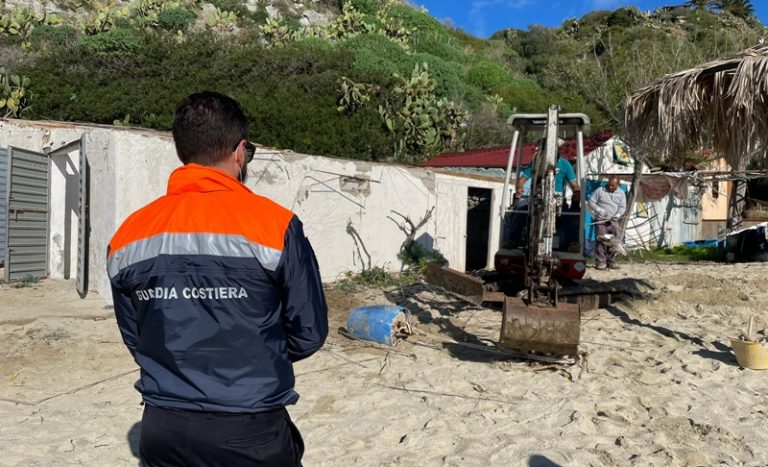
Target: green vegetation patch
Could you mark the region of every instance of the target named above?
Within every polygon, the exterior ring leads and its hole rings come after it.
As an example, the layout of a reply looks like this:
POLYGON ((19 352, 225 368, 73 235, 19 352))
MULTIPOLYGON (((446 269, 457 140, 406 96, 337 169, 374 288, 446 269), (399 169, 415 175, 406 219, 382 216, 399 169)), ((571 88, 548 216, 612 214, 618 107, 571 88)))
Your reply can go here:
POLYGON ((677 262, 692 262, 705 261, 720 262, 725 261, 725 256, 722 250, 716 247, 699 246, 689 247, 680 245, 670 248, 657 248, 649 250, 640 250, 632 252, 628 260, 635 261, 677 262))

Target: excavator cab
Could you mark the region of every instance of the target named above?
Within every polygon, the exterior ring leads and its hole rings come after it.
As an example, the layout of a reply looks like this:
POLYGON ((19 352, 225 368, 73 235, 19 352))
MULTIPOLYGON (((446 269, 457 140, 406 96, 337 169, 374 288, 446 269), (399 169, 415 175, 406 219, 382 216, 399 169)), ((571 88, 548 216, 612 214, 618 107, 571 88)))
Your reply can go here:
POLYGON ((560 137, 576 136, 575 173, 577 182, 581 187, 584 177, 583 133, 589 130, 590 120, 585 114, 559 114, 559 107, 552 105, 547 114, 518 114, 511 116, 508 122, 514 130, 512 144, 508 161, 502 198, 500 247, 495 256, 495 269, 499 275, 519 278, 527 292, 522 296, 505 296, 500 345, 520 351, 564 355, 577 355, 580 336, 580 305, 559 300, 561 283, 583 278, 586 269, 584 251, 584 212, 582 199, 572 196, 570 205, 566 202, 562 171, 570 171, 569 162, 558 151, 560 137), (526 196, 509 196, 513 191, 511 183, 523 173, 524 165, 529 165, 524 172, 531 184, 526 196), (522 141, 526 141, 531 133, 541 142, 531 160, 524 160, 522 141))
MULTIPOLYGON (((569 162, 573 168, 579 186, 583 186, 585 168, 583 144, 583 137, 590 129, 590 118, 583 114, 559 114, 555 132, 558 142, 576 137, 575 160, 570 160, 560 153, 562 149, 558 143, 558 154, 553 163, 546 160, 546 144, 547 114, 514 114, 507 121, 514 131, 507 167, 502 197, 500 245, 494 259, 495 269, 501 277, 518 279, 525 276, 525 254, 528 244, 529 215, 531 210, 539 211, 541 206, 535 205, 536 198, 541 190, 541 178, 549 168, 541 165, 553 166, 556 172, 562 163, 558 159, 569 162), (528 175, 522 198, 515 196, 515 183, 522 173, 528 175), (539 144, 532 156, 524 153, 525 142, 532 135, 538 139, 539 144)), ((573 196, 567 197, 567 189, 562 192, 556 192, 552 195, 560 198, 554 234, 552 240, 552 249, 560 260, 558 266, 553 272, 556 278, 565 281, 582 279, 586 270, 584 250, 584 213, 583 200, 573 196)))

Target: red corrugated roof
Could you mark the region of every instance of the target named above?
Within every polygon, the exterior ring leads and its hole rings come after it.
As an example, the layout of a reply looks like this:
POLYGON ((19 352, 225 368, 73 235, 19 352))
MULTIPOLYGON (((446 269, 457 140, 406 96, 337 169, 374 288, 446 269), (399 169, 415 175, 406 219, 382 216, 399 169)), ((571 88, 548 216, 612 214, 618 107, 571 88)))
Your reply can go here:
MULTIPOLYGON (((432 167, 466 167, 489 168, 506 168, 507 160, 510 151, 510 147, 495 147, 462 152, 442 153, 421 165, 432 167)), ((584 151, 587 155, 613 137, 614 133, 610 131, 605 131, 584 138, 584 151)), ((573 162, 576 158, 576 138, 574 137, 566 140, 560 148, 559 155, 573 162)), ((534 158, 538 142, 532 142, 523 145, 522 166, 530 164, 534 158)), ((516 153, 514 165, 518 163, 516 153)))

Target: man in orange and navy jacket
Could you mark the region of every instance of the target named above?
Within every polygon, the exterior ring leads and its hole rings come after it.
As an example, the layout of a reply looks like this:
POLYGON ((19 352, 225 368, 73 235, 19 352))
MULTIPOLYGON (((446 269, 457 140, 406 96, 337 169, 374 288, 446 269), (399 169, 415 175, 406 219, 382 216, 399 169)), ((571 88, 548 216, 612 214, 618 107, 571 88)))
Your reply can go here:
POLYGON ((217 93, 205 92, 189 95, 177 108, 172 131, 177 153, 184 166, 174 171, 169 179, 167 194, 132 214, 117 231, 109 245, 108 272, 111 279, 116 318, 125 343, 142 371, 137 386, 145 404, 140 441, 141 460, 146 466, 245 465, 300 465, 304 443, 284 407, 297 402, 292 363, 314 354, 323 344, 328 332, 327 309, 315 255, 295 214, 265 198, 255 195, 243 184, 254 148, 248 141, 248 122, 236 100, 217 93))

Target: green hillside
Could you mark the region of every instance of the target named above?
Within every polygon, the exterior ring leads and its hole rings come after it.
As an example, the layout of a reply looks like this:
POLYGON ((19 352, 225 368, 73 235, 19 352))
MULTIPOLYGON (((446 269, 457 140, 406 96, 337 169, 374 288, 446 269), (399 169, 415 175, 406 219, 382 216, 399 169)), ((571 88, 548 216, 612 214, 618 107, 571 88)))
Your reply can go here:
POLYGON ((214 0, 211 4, 192 1, 137 0, 130 3, 104 3, 88 0, 55 0, 44 8, 36 4, 10 8, 1 3, 0 30, 0 115, 28 118, 117 124, 169 130, 176 102, 190 92, 207 89, 222 91, 241 101, 252 121, 252 139, 261 144, 312 154, 367 160, 394 160, 415 164, 439 152, 508 144, 510 136, 504 122, 512 112, 543 112, 549 103, 559 103, 565 111, 587 112, 597 129, 621 129, 624 95, 662 75, 757 44, 767 31, 746 9, 682 6, 643 13, 632 7, 612 11, 596 11, 557 27, 499 31, 486 41, 445 26, 427 14, 397 0, 321 0, 301 3, 285 0, 214 0))

